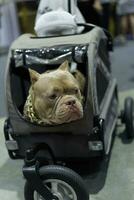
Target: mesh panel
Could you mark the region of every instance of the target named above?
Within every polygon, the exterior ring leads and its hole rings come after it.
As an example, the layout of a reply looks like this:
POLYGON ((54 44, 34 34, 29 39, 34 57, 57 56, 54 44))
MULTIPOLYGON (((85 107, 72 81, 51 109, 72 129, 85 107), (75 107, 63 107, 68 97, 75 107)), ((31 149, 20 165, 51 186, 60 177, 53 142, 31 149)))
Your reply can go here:
POLYGON ((108 56, 107 45, 107 41, 103 39, 100 41, 99 50, 98 48, 98 53, 103 62, 104 62, 105 66, 108 70, 109 71, 111 71, 110 67, 109 54, 108 56))
POLYGON ((108 86, 108 81, 104 75, 100 70, 101 69, 97 68, 96 73, 96 77, 97 91, 98 104, 100 105, 104 96, 105 93, 108 86))

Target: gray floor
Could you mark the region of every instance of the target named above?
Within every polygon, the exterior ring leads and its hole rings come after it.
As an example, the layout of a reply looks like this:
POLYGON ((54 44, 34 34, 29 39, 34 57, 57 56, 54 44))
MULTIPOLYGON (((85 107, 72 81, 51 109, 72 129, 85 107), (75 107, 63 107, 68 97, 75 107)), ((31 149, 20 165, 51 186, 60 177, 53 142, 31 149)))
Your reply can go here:
MULTIPOLYGON (((134 174, 133 170, 134 166, 134 142, 129 141, 129 142, 126 141, 123 133, 124 127, 118 125, 115 141, 111 155, 110 161, 108 165, 108 160, 104 160, 99 167, 99 170, 85 176, 84 177, 86 184, 91 194, 91 200, 134 200, 134 194, 133 196, 134 186, 134 174)), ((22 171, 23 161, 14 161, 9 159, 4 143, 4 138, 2 133, 3 125, 3 120, 1 117, 0 124, 0 133, 1 131, 0 148, 0 199, 5 200, 24 200, 23 194, 23 190, 24 182, 22 175, 22 171)), ((114 53, 111 56, 113 68, 113 74, 117 78, 120 91, 122 91, 120 94, 120 105, 124 104, 123 103, 124 96, 130 95, 134 96, 133 84, 134 80, 134 61, 133 57, 134 47, 134 43, 130 43, 125 47, 119 48, 121 47, 116 48, 114 53)), ((2 56, 0 59, 0 66, 1 70, 0 77, 0 95, 1 101, 0 112, 0 116, 5 116, 5 104, 3 96, 3 84, 5 64, 6 60, 6 56, 2 56)))
POLYGON ((0 55, 0 103, 1 101, 0 108, 0 117, 2 117, 6 115, 6 110, 5 101, 4 90, 4 86, 5 82, 4 84, 5 78, 5 71, 7 58, 7 54, 5 54, 7 53, 0 55))
POLYGON ((121 47, 116 47, 114 51, 111 56, 111 60, 112 66, 113 76, 117 78, 118 86, 119 86, 119 90, 122 91, 134 88, 134 42, 130 42, 130 40, 125 46, 121 47))
POLYGON ((1 118, 0 123, 0 130, 1 134, 0 145, 0 182, 0 199, 3 200, 22 200, 24 199, 23 194, 23 188, 24 183, 21 171, 22 171, 23 162, 19 160, 20 161, 14 161, 10 159, 7 153, 4 142, 3 132, 2 127, 3 129, 3 121, 1 118))

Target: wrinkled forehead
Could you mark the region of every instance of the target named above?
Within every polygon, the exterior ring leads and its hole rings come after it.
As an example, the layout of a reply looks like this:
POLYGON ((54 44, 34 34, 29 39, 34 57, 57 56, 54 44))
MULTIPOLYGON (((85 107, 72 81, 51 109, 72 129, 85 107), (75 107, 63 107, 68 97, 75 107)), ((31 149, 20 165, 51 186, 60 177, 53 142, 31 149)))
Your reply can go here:
POLYGON ((35 85, 35 88, 41 91, 44 91, 45 92, 49 90, 50 91, 65 90, 63 89, 69 88, 78 87, 78 86, 77 82, 73 76, 73 75, 68 72, 64 73, 65 72, 58 73, 53 72, 55 73, 53 73, 51 72, 47 74, 42 74, 41 76, 35 85))

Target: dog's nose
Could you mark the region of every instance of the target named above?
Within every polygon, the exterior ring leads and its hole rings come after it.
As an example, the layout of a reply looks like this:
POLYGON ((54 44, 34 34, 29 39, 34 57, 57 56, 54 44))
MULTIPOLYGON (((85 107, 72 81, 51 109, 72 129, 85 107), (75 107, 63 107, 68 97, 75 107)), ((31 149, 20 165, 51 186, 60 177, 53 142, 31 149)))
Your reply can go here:
POLYGON ((66 102, 66 105, 72 106, 77 102, 74 100, 70 100, 66 102))

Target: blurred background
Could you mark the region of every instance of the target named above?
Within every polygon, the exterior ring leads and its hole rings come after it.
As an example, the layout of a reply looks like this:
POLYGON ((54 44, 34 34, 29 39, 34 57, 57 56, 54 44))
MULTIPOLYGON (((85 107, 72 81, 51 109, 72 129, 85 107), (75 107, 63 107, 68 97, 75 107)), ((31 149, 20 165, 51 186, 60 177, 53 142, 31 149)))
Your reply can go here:
MULTIPOLYGON (((77 4, 78 7, 87 23, 92 23, 96 25, 100 26, 110 31, 114 38, 115 44, 117 41, 121 43, 125 42, 125 39, 133 39, 134 33, 134 0, 77 0, 77 4)), ((9 46, 12 41, 19 35, 25 33, 34 33, 34 25, 38 7, 40 0, 0 0, 0 47, 2 52, 5 48, 9 46)), ((44 12, 46 12, 46 8, 44 6, 44 12)), ((56 0, 52 2, 56 4, 56 0)), ((62 0, 57 0, 58 2, 62 0)), ((48 2, 48 0, 45 1, 48 2)))

